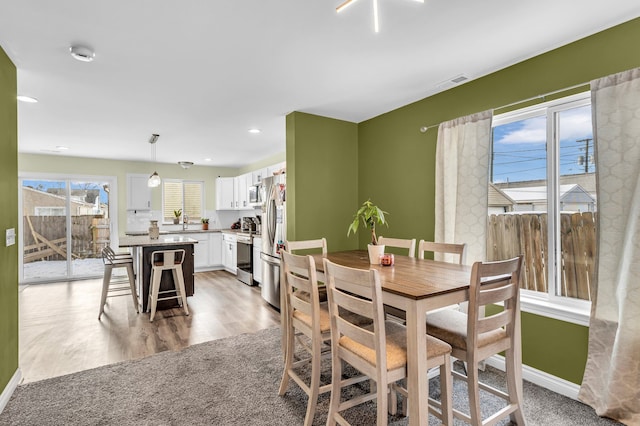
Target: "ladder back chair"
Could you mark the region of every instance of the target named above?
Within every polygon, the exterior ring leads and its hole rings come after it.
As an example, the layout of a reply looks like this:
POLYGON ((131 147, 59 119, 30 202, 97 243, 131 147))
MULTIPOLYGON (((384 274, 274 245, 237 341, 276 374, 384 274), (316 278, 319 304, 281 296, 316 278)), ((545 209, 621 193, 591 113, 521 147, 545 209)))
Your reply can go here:
POLYGON ((321 308, 317 281, 315 261, 311 255, 304 256, 294 255, 283 249, 281 253, 281 286, 283 311, 280 315, 288 317, 283 322, 285 329, 283 333, 283 353, 285 360, 279 391, 280 396, 285 394, 289 383, 289 379, 293 379, 308 396, 307 408, 304 425, 312 425, 318 398, 320 394, 330 391, 331 384, 320 386, 321 360, 323 348, 330 340, 330 322, 326 304, 321 308), (310 384, 306 383, 298 373, 300 365, 311 364, 311 375, 310 384), (294 361, 296 342, 309 353, 310 356, 294 361), (296 337, 296 333, 300 333, 308 338, 308 342, 296 337))
POLYGON ((407 255, 410 257, 415 257, 416 239, 409 239, 389 238, 381 236, 378 239, 378 244, 385 245, 385 248, 388 247, 407 249, 407 255))
POLYGON ((467 382, 469 398, 470 415, 454 410, 454 416, 474 425, 492 425, 502 418, 508 415, 514 424, 525 425, 523 410, 520 334, 519 326, 520 322, 519 281, 523 256, 507 260, 495 262, 477 262, 473 264, 470 285, 468 314, 453 310, 444 310, 427 314, 427 333, 452 345, 452 356, 467 362, 467 375, 453 371, 454 378, 458 378, 467 382), (478 366, 480 362, 503 351, 505 352, 507 393, 480 382, 478 378, 478 366), (506 400, 508 405, 483 421, 481 415, 479 396, 480 388, 506 400), (480 307, 504 302, 504 310, 496 314, 488 316, 483 316, 480 307))
MULTIPOLYGON (((327 281, 331 324, 332 364, 332 384, 330 406, 327 422, 328 426, 338 424, 345 425, 349 424, 340 412, 371 400, 377 399, 377 425, 384 426, 388 423, 387 413, 390 409, 387 394, 389 387, 395 390, 397 382, 405 378, 407 370, 406 335, 405 327, 393 321, 385 321, 382 300, 382 290, 377 270, 356 269, 338 265, 325 258, 324 268, 327 281), (366 377, 374 380, 375 384, 369 393, 341 402, 341 390, 345 383, 341 382, 343 361, 351 365, 366 377), (374 322, 368 326, 362 326, 355 323, 345 314, 349 312, 369 318, 374 322)), ((439 417, 447 425, 452 424, 451 399, 450 353, 451 347, 447 344, 427 335, 428 366, 440 365, 442 369, 441 380, 442 397, 440 411, 430 404, 429 411, 439 417)), ((391 401, 395 401, 394 393, 391 401)))
MULTIPOLYGON (((291 254, 295 251, 300 250, 304 250, 304 253, 297 253, 300 254, 309 254, 313 252, 321 251, 323 257, 326 257, 327 253, 327 243, 325 238, 319 238, 321 239, 295 241, 285 240, 285 250, 291 254)), ((284 346, 286 341, 286 335, 288 315, 286 315, 286 311, 287 303, 283 300, 284 292, 280 291, 281 299, 281 318, 282 340, 283 347, 282 352, 286 358, 286 347, 284 346)), ((326 290, 323 284, 319 289, 319 300, 322 303, 327 301, 326 290)), ((310 294, 304 290, 298 289, 296 291, 296 296, 307 299, 307 301, 310 301, 310 294)), ((281 282, 284 282, 285 278, 281 268, 281 282)))
MULTIPOLYGON (((457 255, 458 257, 458 264, 462 265, 465 259, 466 247, 465 243, 460 244, 446 243, 439 243, 422 240, 420 240, 418 247, 418 255, 419 259, 424 259, 424 253, 427 252, 437 253, 457 255)), ((445 258, 445 261, 450 261, 451 257, 449 258, 445 258)))
POLYGON ((320 238, 322 239, 308 240, 293 241, 285 240, 285 250, 291 253, 298 250, 306 250, 321 249, 323 257, 326 257, 327 253, 327 243, 325 238, 320 238))

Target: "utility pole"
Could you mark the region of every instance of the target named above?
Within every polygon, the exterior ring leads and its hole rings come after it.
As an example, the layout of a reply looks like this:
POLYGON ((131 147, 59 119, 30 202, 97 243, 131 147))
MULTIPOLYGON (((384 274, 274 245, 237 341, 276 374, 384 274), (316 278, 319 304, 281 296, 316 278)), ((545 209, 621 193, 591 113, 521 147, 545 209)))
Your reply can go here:
POLYGON ((585 138, 587 139, 576 140, 577 143, 585 143, 585 147, 584 166, 584 172, 585 174, 589 173, 589 145, 591 140, 592 142, 592 138, 585 138))

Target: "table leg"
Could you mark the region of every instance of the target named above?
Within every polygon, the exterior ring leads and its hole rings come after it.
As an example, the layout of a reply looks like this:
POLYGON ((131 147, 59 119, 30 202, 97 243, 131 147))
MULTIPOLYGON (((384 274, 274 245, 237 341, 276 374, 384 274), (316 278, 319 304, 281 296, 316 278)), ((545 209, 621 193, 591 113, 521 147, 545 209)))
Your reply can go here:
POLYGON ((407 361, 408 365, 407 382, 409 397, 409 425, 428 425, 428 385, 427 376, 428 372, 427 365, 426 331, 425 314, 426 310, 421 300, 413 300, 408 303, 406 313, 407 337, 407 361))

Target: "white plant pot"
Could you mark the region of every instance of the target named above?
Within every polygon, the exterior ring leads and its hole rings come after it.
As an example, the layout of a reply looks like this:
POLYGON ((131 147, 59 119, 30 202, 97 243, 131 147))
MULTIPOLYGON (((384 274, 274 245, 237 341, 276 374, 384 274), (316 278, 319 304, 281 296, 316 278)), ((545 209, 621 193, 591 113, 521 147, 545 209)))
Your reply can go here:
POLYGON ((378 245, 368 244, 368 249, 370 261, 370 264, 379 264, 380 262, 380 256, 384 254, 385 246, 386 245, 378 245))

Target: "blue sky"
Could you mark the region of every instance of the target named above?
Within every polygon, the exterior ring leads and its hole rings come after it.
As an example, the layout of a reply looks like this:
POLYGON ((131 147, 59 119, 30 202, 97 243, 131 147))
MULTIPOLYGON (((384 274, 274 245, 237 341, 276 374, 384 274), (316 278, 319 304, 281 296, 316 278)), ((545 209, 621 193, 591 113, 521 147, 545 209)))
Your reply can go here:
MULTIPOLYGON (((23 182, 23 186, 41 190, 46 192, 48 188, 65 188, 66 183, 62 180, 58 181, 50 180, 25 180, 23 182)), ((100 189, 100 199, 102 203, 108 203, 108 194, 103 187, 106 183, 92 182, 71 182, 71 189, 100 189)))
MULTIPOLYGON (((539 116, 494 127, 493 131, 494 145, 493 174, 493 182, 522 181, 542 179, 546 179, 546 116, 539 116)), ((585 158, 587 146, 589 158, 593 156, 593 141, 591 121, 591 109, 589 105, 560 112, 560 175, 585 173, 585 163, 580 164, 580 157, 585 158), (590 139, 587 144, 584 139, 590 139)), ((595 172, 595 164, 588 163, 588 172, 595 172)))

